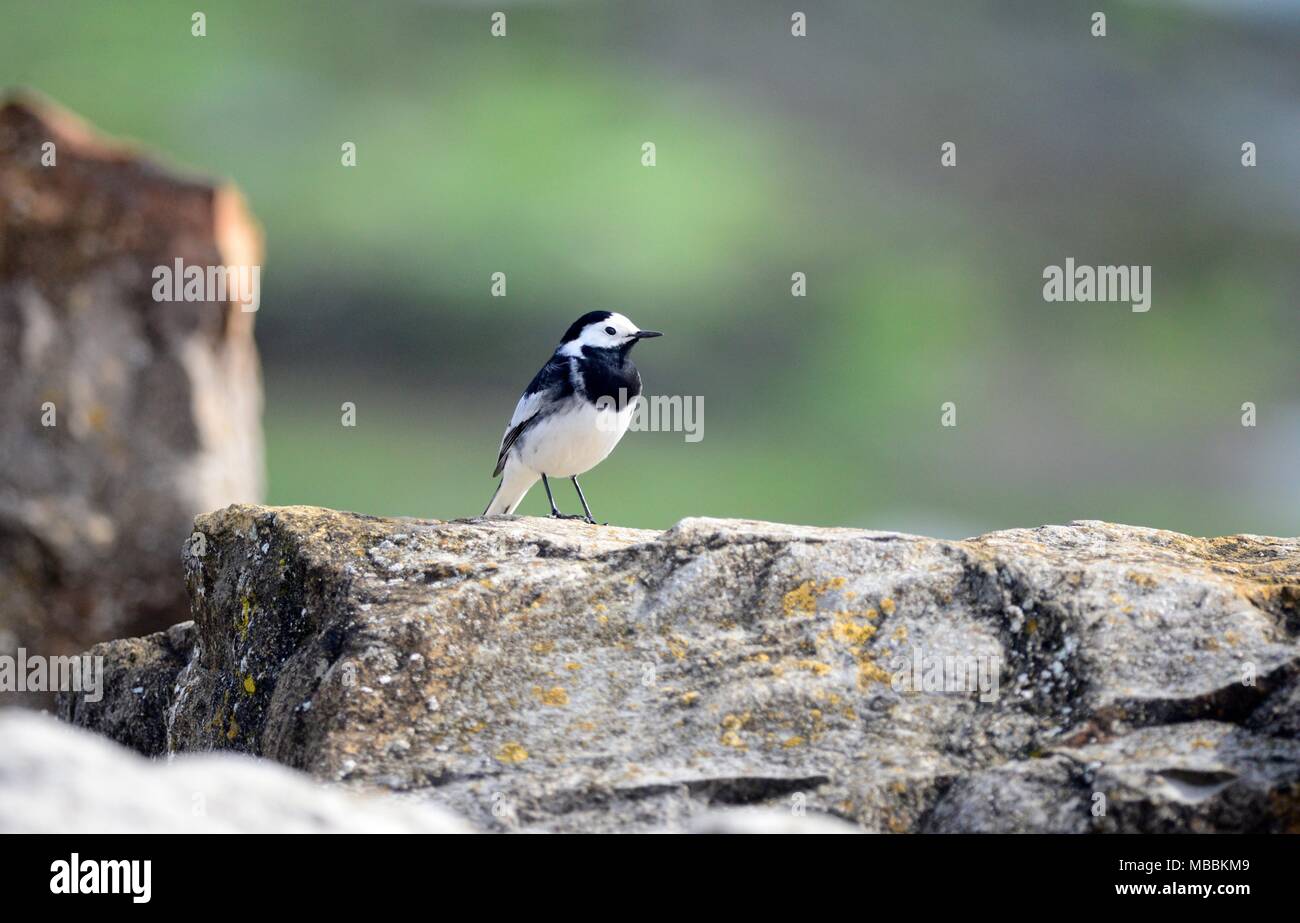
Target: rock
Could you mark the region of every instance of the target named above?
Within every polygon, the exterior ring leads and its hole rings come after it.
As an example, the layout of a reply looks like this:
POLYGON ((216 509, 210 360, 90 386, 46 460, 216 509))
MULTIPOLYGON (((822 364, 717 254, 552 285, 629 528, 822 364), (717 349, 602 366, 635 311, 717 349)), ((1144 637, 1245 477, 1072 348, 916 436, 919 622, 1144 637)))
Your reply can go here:
MULTIPOLYGON (((807 817, 834 816, 869 831, 1271 831, 1300 829, 1300 741, 1296 741, 1300 540, 1248 536, 1208 539, 1094 521, 1001 532, 963 541, 741 521, 688 519, 664 533, 526 518, 444 522, 384 519, 312 508, 236 506, 197 518, 204 554, 187 547, 185 566, 196 636, 162 728, 169 751, 233 750, 256 754, 349 786, 390 791, 449 807, 481 828, 497 830, 687 830, 723 822, 708 811, 748 807, 807 817), (945 657, 970 658, 939 675, 945 657)), ((159 690, 172 684, 176 658, 159 658, 159 690)))
POLYGON ((0 419, 0 567, 0 654, 73 654, 98 641, 161 629, 185 617, 186 601, 175 571, 176 548, 189 536, 193 515, 231 502, 258 500, 263 489, 259 367, 252 336, 252 315, 233 302, 154 302, 152 270, 181 258, 187 264, 257 264, 261 236, 234 188, 179 176, 104 138, 69 114, 46 102, 24 97, 0 102, 0 419))
POLYGON ((922 828, 928 832, 1128 832, 1134 828, 1146 833, 1293 832, 1300 830, 1300 787, 1296 768, 1300 746, 1294 737, 1284 739, 1253 734, 1223 722, 1199 721, 1136 729, 1121 736, 1078 748, 1064 748, 1048 758, 1015 762, 959 779, 938 801, 922 828), (1141 820, 1135 828, 1130 818, 1141 820))
POLYGON ((23 833, 472 833, 466 823, 435 807, 347 793, 275 764, 235 754, 184 755, 168 763, 146 760, 102 738, 26 710, 0 709, 0 809, 0 834, 23 833))
POLYGON ((194 649, 195 633, 193 622, 186 622, 147 636, 96 645, 86 652, 87 656, 103 659, 103 692, 100 701, 91 701, 89 696, 58 696, 58 716, 78 726, 99 732, 145 755, 160 755, 166 753, 167 710, 171 707, 175 679, 194 649))

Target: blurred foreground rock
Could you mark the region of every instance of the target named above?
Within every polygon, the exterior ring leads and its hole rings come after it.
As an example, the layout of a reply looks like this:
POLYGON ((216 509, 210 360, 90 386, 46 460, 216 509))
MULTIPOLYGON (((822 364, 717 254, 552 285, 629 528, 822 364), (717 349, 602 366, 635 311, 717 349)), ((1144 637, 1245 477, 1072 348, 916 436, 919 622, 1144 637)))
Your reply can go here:
POLYGON ((49 717, 17 709, 0 709, 0 828, 0 833, 470 833, 467 824, 434 806, 399 803, 392 799, 364 797, 338 790, 271 763, 233 754, 184 755, 169 763, 150 762, 98 736, 73 729, 49 717))
MULTIPOLYGON (((264 760, 235 753, 183 755, 169 761, 148 761, 100 736, 71 728, 47 716, 17 709, 0 709, 0 826, 0 833, 471 833, 474 829, 461 819, 424 799, 379 791, 368 794, 351 792, 264 760)), ((785 834, 850 833, 857 829, 846 823, 813 815, 795 816, 786 811, 741 809, 703 813, 692 828, 695 833, 785 834)))
POLYGON ((256 501, 262 493, 261 393, 251 314, 226 301, 156 302, 152 272, 159 265, 254 265, 260 262, 260 234, 235 190, 173 175, 117 143, 107 141, 73 116, 46 102, 23 97, 0 101, 0 588, 0 654, 23 646, 32 654, 74 653, 97 641, 159 629, 184 618, 185 600, 175 569, 175 551, 188 536, 194 514, 235 501, 256 501))
POLYGON ((965 541, 740 521, 690 519, 663 533, 525 518, 447 522, 381 519, 320 509, 236 506, 197 519, 206 542, 184 560, 195 626, 102 647, 117 677, 96 706, 70 696, 63 714, 124 740, 140 740, 130 715, 164 723, 146 738, 174 751, 232 750, 254 753, 344 784, 442 804, 486 830, 739 830, 751 815, 709 813, 743 806, 815 824, 837 817, 868 831, 1300 831, 1300 691, 1300 540, 1242 536, 1214 539, 1094 522, 995 533, 965 541), (926 687, 943 657, 966 657, 971 673, 946 672, 950 692, 926 687), (175 656, 176 639, 194 638, 187 657, 175 656))

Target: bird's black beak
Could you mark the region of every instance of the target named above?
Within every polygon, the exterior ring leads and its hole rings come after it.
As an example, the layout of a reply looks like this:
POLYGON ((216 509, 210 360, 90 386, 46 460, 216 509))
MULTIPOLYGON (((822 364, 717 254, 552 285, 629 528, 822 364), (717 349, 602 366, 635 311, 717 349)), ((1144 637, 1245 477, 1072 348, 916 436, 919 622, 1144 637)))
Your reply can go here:
POLYGON ((639 339, 659 337, 663 335, 661 332, 641 330, 634 334, 634 338, 639 340, 639 339))

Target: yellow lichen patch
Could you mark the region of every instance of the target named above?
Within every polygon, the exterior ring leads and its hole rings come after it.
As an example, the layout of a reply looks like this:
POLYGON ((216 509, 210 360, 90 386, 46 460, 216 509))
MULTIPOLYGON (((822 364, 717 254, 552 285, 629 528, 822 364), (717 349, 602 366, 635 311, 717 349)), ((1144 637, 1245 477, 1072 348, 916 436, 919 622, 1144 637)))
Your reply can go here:
POLYGON ((250 695, 255 693, 256 689, 255 681, 251 675, 246 675, 243 681, 243 687, 245 692, 250 695))
POLYGON ((581 664, 577 662, 569 662, 565 664, 565 669, 571 671, 577 671, 581 669, 581 664))
POLYGON ((237 720, 232 716, 226 733, 226 737, 229 741, 233 741, 237 737, 239 730, 239 726, 237 720))
POLYGON ((857 684, 859 689, 864 689, 872 682, 887 684, 891 682, 892 676, 888 671, 882 668, 867 657, 861 657, 858 662, 857 684))
POLYGON ((552 652, 554 648, 554 642, 549 640, 535 642, 532 646, 532 652, 540 654, 548 654, 552 652))
POLYGON ((1235 647, 1240 643, 1241 637, 1238 633, 1232 630, 1229 630, 1224 633, 1224 640, 1230 645, 1235 647))
POLYGON ((697 691, 688 691, 681 696, 681 701, 683 705, 692 706, 700 697, 700 693, 697 691))
POLYGON ((1030 618, 1025 624, 1026 631, 1031 634, 1035 634, 1038 629, 1038 625, 1037 620, 1030 618))
POLYGON ((1158 586, 1158 581, 1152 576, 1134 571, 1128 571, 1124 578, 1129 582, 1145 588, 1153 588, 1158 586))
POLYGON ((907 639, 908 633, 906 626, 901 625, 894 631, 893 636, 894 640, 903 641, 907 639))
POLYGON ((723 745, 735 748, 746 748, 745 743, 739 732, 744 729, 751 719, 751 713, 747 712, 740 715, 730 714, 725 715, 721 723, 723 731, 720 740, 723 745))
POLYGON ((251 612, 252 608, 251 599, 247 596, 241 597, 241 611, 236 621, 236 628, 241 640, 246 640, 251 620, 251 612))
POLYGON ((782 747, 786 749, 795 748, 804 745, 805 742, 803 737, 797 736, 793 736, 788 738, 782 743, 782 747))
POLYGON ((894 614, 895 609, 895 604, 892 598, 885 597, 880 603, 880 609, 886 616, 894 614))
POLYGON ((1214 742, 1205 738, 1197 738, 1192 741, 1192 747, 1198 749, 1213 749, 1215 746, 1214 742))
POLYGON ((782 596, 782 610, 787 617, 802 614, 813 614, 817 612, 817 599, 831 590, 840 590, 847 581, 842 577, 834 577, 824 581, 806 580, 782 596))
POLYGON ((529 753, 522 745, 516 742, 508 742, 502 745, 495 756, 495 759, 502 763, 515 764, 521 763, 529 758, 529 753))
POLYGON ((799 613, 814 613, 816 609, 816 602, 818 593, 816 581, 808 580, 784 594, 782 602, 783 613, 787 616, 792 616, 799 613))
POLYGON ((795 666, 800 669, 813 673, 818 676, 824 676, 832 672, 832 667, 825 663, 819 661, 808 659, 795 661, 795 666))
POLYGON ((563 687, 555 686, 548 689, 544 689, 536 685, 533 689, 533 694, 545 705, 555 707, 563 707, 569 705, 569 697, 567 692, 563 687))
POLYGON ((673 657, 679 660, 684 660, 687 653, 687 641, 679 636, 673 635, 668 640, 668 648, 673 657))
POLYGON ((729 713, 724 718, 722 724, 725 727, 732 728, 741 727, 748 718, 748 714, 743 716, 739 716, 729 713))
POLYGON ((878 631, 875 625, 857 622, 858 613, 850 611, 838 611, 833 614, 833 621, 831 631, 832 637, 839 643, 850 646, 862 646, 878 631))

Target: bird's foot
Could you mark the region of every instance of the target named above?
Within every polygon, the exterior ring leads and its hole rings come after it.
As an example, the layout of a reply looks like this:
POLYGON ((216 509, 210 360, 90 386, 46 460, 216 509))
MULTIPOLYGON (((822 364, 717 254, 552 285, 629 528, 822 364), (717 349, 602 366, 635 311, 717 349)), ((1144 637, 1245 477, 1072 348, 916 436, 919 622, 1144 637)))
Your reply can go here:
POLYGON ((585 519, 586 518, 579 514, 564 514, 557 511, 552 511, 550 514, 550 518, 565 520, 585 519))

